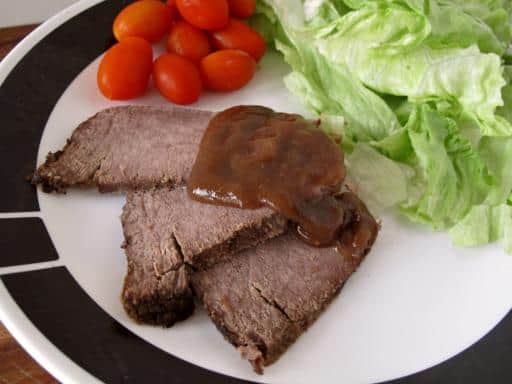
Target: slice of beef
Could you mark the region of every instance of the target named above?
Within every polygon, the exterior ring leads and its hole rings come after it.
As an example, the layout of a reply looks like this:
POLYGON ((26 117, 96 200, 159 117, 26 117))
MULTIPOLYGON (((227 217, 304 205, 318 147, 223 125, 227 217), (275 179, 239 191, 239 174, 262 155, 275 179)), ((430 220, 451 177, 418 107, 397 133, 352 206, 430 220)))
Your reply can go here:
POLYGON ((235 253, 256 245, 285 231, 287 223, 284 219, 269 209, 247 210, 202 204, 189 199, 185 188, 177 188, 171 191, 166 189, 129 193, 121 218, 125 239, 125 250, 128 260, 128 271, 123 288, 122 301, 127 312, 131 317, 140 322, 169 326, 189 316, 193 310, 193 299, 190 287, 190 277, 194 269, 204 269, 235 253))
POLYGON ((256 372, 263 373, 263 367, 275 362, 286 350, 315 320, 338 293, 346 280, 356 269, 364 256, 353 257, 349 255, 343 256, 333 248, 312 248, 290 233, 269 241, 257 247, 244 252, 206 271, 193 274, 193 287, 216 326, 252 365, 256 372))
POLYGON ((147 189, 160 186, 183 185, 192 167, 202 135, 213 114, 212 112, 183 108, 172 108, 137 106, 124 106, 104 110, 78 126, 62 150, 48 155, 45 163, 38 168, 31 180, 33 184, 41 184, 46 192, 56 191, 61 192, 72 186, 87 186, 96 185, 101 192, 124 190, 147 189))

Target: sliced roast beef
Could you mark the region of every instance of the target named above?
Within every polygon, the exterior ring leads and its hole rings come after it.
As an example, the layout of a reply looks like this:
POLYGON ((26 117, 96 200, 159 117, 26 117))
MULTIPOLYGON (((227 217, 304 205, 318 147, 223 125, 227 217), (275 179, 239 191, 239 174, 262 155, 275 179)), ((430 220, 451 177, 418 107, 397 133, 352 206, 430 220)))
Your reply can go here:
POLYGON ((128 270, 122 295, 123 304, 129 315, 138 321, 168 326, 191 315, 193 308, 193 299, 189 284, 192 270, 207 268, 229 256, 283 233, 287 225, 284 219, 269 209, 247 210, 202 204, 189 199, 185 188, 177 188, 171 191, 166 189, 129 193, 121 218, 125 239, 125 249, 128 260, 128 270))
POLYGON ((62 192, 73 186, 96 186, 103 192, 122 190, 130 191, 121 217, 129 266, 121 298, 127 313, 137 321, 168 326, 189 316, 194 310, 193 295, 199 297, 215 324, 251 363, 257 372, 275 361, 314 321, 335 296, 349 276, 354 272, 375 240, 377 225, 362 203, 353 195, 345 195, 344 203, 350 206, 349 223, 341 235, 342 243, 336 248, 312 248, 287 231, 287 221, 269 209, 247 210, 200 204, 189 199, 183 187, 192 167, 203 132, 213 114, 209 112, 180 108, 175 109, 131 106, 107 109, 77 127, 62 151, 48 155, 47 161, 34 174, 32 182, 43 186, 44 190, 62 192))
POLYGON ((213 113, 212 112, 182 108, 168 108, 137 106, 124 106, 104 110, 78 126, 62 150, 48 155, 45 163, 39 167, 32 177, 32 184, 41 184, 46 192, 56 191, 60 193, 73 186, 90 186, 95 185, 103 192, 122 190, 148 189, 153 187, 183 185, 192 167, 202 135, 213 113))
POLYGON ((292 232, 269 240, 285 231, 286 223, 271 211, 264 209, 250 211, 198 203, 188 199, 184 187, 171 191, 163 190, 130 193, 122 215, 128 270, 122 295, 122 301, 128 313, 137 321, 168 326, 189 316, 193 310, 193 293, 197 294, 216 325, 226 337, 251 363, 257 372, 262 372, 263 366, 273 363, 318 316, 339 291, 342 285, 355 270, 371 247, 377 233, 377 225, 362 203, 352 194, 343 200, 354 208, 345 237, 350 244, 339 248, 341 252, 333 248, 313 248, 297 238, 292 232))

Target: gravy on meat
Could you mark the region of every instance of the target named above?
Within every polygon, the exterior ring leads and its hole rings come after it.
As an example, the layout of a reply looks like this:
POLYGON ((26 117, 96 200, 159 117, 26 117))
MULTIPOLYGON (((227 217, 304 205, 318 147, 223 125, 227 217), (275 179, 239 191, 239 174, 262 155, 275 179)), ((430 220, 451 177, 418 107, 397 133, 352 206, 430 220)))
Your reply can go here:
POLYGON ((199 151, 188 182, 188 193, 191 198, 202 202, 251 209, 269 206, 297 225, 297 233, 307 242, 316 246, 334 246, 350 248, 361 242, 365 243, 377 234, 377 226, 364 226, 364 232, 356 225, 367 215, 372 218, 362 203, 350 192, 338 196, 345 178, 344 156, 337 143, 318 128, 314 122, 294 114, 278 113, 262 106, 237 106, 219 113, 211 120, 200 145, 199 151), (348 244, 340 245, 340 240, 348 244), (342 231, 349 226, 350 230, 342 231))

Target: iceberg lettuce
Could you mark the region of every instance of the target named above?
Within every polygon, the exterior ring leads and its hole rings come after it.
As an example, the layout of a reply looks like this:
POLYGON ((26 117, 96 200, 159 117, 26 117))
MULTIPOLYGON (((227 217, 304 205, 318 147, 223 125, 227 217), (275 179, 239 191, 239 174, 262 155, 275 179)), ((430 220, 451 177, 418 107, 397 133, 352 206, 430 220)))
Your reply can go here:
POLYGON ((506 65, 512 61, 510 12, 512 1, 417 0, 263 0, 258 3, 254 24, 284 57, 292 71, 283 79, 287 87, 302 99, 305 105, 327 122, 321 125, 341 136, 347 155, 349 176, 358 184, 359 191, 374 209, 395 206, 410 219, 426 224, 437 230, 449 230, 456 244, 470 246, 505 239, 508 250, 512 250, 511 226, 512 194, 512 66, 506 65))

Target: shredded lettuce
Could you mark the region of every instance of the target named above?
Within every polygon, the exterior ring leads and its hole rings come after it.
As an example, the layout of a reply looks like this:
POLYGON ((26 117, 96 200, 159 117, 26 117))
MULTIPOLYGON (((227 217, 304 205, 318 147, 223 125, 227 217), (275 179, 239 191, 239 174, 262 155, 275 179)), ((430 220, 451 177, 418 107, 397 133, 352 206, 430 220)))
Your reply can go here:
POLYGON ((323 128, 343 137, 343 146, 347 154, 348 174, 355 182, 361 195, 374 211, 394 205, 411 220, 429 225, 436 230, 448 230, 457 245, 472 246, 504 239, 506 249, 512 252, 512 82, 511 18, 512 0, 260 0, 253 23, 284 57, 292 71, 283 79, 287 87, 324 121, 323 128))

